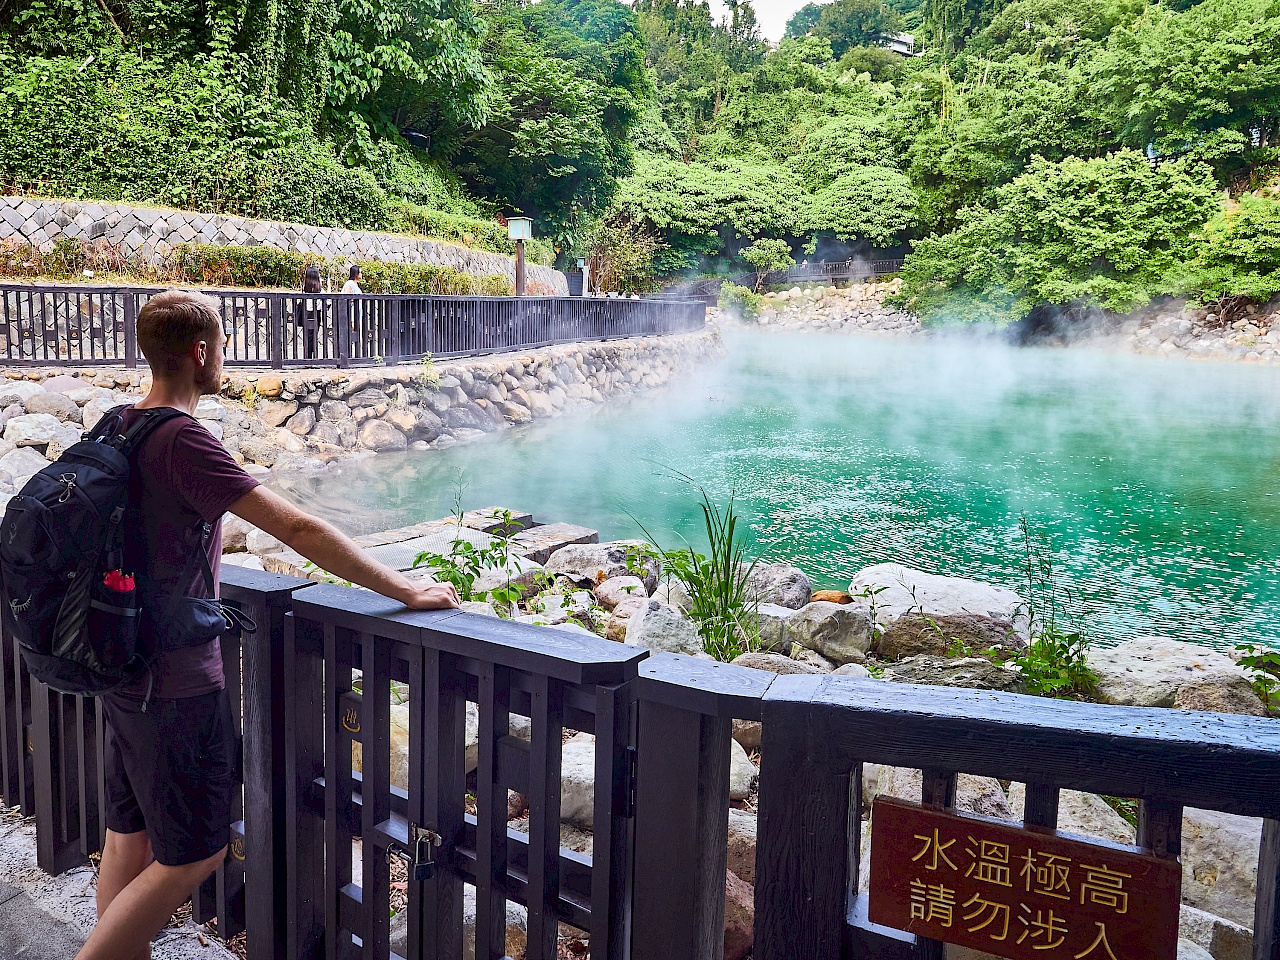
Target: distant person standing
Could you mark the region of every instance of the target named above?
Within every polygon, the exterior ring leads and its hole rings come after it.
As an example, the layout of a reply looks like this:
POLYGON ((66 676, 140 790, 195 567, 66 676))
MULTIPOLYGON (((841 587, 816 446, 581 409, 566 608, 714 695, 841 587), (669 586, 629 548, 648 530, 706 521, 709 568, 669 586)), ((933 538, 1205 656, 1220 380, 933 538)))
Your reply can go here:
MULTIPOLYGON (((307 360, 316 358, 317 334, 325 308, 324 300, 308 299, 303 303, 302 326, 304 337, 304 355, 307 360)), ((317 265, 311 264, 306 269, 304 279, 303 292, 317 294, 323 292, 320 272, 317 265)))
MULTIPOLYGON (((363 312, 359 302, 353 302, 348 304, 351 332, 350 343, 353 353, 357 345, 363 343, 365 347, 365 354, 372 354, 371 338, 366 333, 362 336, 363 312)), ((359 283, 361 276, 361 268, 357 263, 350 266, 349 279, 345 282, 341 292, 345 294, 353 294, 358 295, 363 293, 359 283)))
POLYGON ((361 267, 357 264, 351 266, 349 276, 342 289, 342 294, 360 294, 363 292, 358 282, 361 278, 361 267))

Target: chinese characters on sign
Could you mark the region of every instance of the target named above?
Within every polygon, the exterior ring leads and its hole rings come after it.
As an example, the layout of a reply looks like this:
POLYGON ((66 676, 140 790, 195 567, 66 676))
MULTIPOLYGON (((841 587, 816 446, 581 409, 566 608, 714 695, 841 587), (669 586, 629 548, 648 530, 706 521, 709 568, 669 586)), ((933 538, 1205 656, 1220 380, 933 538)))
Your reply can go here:
POLYGON ((876 798, 873 809, 869 917, 872 922, 1016 960, 1172 960, 1176 957, 1181 875, 1180 863, 1116 847, 1065 838, 1052 831, 957 815, 890 798, 876 798))

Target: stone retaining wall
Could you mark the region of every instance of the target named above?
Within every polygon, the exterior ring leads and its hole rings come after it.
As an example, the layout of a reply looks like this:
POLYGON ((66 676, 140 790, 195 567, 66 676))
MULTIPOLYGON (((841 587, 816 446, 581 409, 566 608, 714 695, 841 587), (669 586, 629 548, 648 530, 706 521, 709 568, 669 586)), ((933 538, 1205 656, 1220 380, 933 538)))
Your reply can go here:
MULTIPOLYGON (((410 236, 284 223, 107 202, 66 201, 18 196, 0 196, 0 240, 17 239, 47 252, 58 239, 104 240, 126 255, 157 259, 182 242, 236 246, 266 246, 303 254, 313 253, 329 257, 446 266, 477 276, 504 275, 514 280, 514 259, 503 255, 410 236)), ((531 291, 568 295, 566 275, 549 267, 530 264, 527 272, 531 291)))
MULTIPOLYGON (((724 352, 718 328, 711 326, 697 333, 565 345, 444 362, 438 365, 409 365, 353 371, 235 372, 226 377, 221 397, 202 399, 195 415, 251 472, 264 473, 268 469, 323 469, 327 462, 350 455, 445 447, 511 426, 522 424, 665 383, 724 352)), ((7 368, 0 385, 0 501, 21 487, 29 476, 58 455, 115 404, 136 400, 151 387, 148 372, 102 369, 78 371, 7 368)))

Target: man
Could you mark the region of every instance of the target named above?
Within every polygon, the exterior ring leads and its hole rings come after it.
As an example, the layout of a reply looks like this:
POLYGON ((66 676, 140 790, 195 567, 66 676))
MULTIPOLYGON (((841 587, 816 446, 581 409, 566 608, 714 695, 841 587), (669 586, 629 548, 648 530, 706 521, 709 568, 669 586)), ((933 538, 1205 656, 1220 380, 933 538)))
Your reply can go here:
MULTIPOLYGON (((103 699, 108 721, 106 837, 97 890, 98 923, 77 960, 149 960, 151 938, 225 856, 231 820, 234 721, 224 687, 219 644, 216 638, 206 644, 160 652, 146 676, 103 699)), ((191 550, 201 548, 198 532, 202 521, 213 525, 205 544, 216 581, 221 552, 221 517, 227 510, 271 534, 334 575, 369 588, 418 610, 457 607, 454 586, 411 580, 373 560, 332 526, 308 515, 256 483, 200 424, 187 417, 175 417, 157 427, 136 455, 134 476, 143 529, 132 533, 134 570, 156 595, 168 596, 187 570, 191 550)), ((188 291, 169 291, 150 299, 137 317, 137 339, 154 375, 152 391, 126 415, 126 428, 147 408, 172 407, 192 415, 201 397, 217 393, 221 384, 225 338, 214 300, 188 291)), ((206 595, 203 570, 185 586, 188 596, 206 595)))

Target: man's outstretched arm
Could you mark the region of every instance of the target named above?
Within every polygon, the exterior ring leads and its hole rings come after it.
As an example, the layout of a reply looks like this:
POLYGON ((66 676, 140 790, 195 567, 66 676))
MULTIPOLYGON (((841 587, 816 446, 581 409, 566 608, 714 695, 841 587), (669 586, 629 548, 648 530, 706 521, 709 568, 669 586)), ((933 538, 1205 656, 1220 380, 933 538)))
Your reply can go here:
POLYGON ((329 523, 307 514, 274 492, 259 486, 236 501, 230 508, 230 512, 270 534, 329 573, 401 602, 412 609, 444 609, 458 606, 458 595, 453 585, 412 580, 375 560, 329 523))

